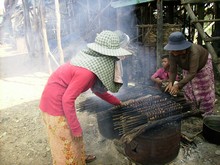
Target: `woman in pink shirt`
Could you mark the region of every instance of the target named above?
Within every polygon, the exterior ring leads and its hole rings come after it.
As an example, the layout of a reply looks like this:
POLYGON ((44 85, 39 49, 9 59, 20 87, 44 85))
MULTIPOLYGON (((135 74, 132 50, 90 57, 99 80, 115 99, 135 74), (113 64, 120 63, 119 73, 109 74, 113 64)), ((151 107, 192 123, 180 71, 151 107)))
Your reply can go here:
POLYGON ((121 88, 122 82, 114 78, 120 76, 115 73, 115 63, 120 60, 116 57, 131 55, 130 52, 120 47, 120 39, 117 33, 110 31, 104 31, 99 34, 98 33, 94 43, 87 44, 87 49, 80 52, 69 62, 59 67, 49 78, 41 97, 40 107, 45 125, 46 124, 53 161, 53 163, 58 165, 65 164, 71 165, 75 164, 80 165, 84 165, 88 162, 95 159, 95 156, 85 156, 85 150, 83 140, 83 132, 76 114, 75 101, 80 94, 90 89, 99 97, 113 105, 117 105, 121 104, 119 99, 107 92, 107 91, 116 92, 121 88))

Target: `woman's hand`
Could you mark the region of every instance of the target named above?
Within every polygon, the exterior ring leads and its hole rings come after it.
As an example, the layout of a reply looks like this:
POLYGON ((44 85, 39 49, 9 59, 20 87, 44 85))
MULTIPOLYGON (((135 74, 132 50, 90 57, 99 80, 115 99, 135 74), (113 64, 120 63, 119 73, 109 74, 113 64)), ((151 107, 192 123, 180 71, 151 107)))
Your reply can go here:
POLYGON ((170 92, 172 88, 173 87, 172 82, 168 82, 170 83, 166 86, 165 91, 166 92, 170 92))
POLYGON ((179 91, 179 86, 177 84, 173 85, 172 84, 170 81, 169 83, 165 89, 165 92, 168 92, 172 95, 176 95, 179 91))
POLYGON ((170 92, 171 95, 175 95, 179 92, 179 88, 177 84, 176 84, 174 85, 173 85, 169 92, 170 92))

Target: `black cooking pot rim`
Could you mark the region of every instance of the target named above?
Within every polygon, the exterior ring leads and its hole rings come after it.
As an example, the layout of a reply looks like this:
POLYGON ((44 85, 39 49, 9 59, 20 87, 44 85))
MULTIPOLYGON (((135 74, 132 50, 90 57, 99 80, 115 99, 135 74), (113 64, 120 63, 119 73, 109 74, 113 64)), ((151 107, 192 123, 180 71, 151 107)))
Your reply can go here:
POLYGON ((204 125, 210 129, 220 133, 220 115, 212 115, 204 117, 203 122, 204 125), (209 122, 213 122, 211 124, 213 124, 214 121, 215 127, 215 128, 211 127, 213 126, 209 124, 211 123, 209 122), (219 130, 217 129, 216 128, 219 128, 219 130))

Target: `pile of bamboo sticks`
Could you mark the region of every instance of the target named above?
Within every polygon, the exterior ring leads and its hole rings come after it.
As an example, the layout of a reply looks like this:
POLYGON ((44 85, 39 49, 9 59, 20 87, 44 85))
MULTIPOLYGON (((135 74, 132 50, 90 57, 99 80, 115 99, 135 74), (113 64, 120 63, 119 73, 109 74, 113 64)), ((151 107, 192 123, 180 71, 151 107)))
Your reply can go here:
POLYGON ((114 129, 118 130, 120 135, 123 135, 127 133, 131 130, 141 125, 148 123, 148 122, 158 120, 175 115, 182 113, 183 109, 187 109, 189 108, 189 104, 185 103, 186 102, 182 99, 178 100, 173 100, 169 98, 162 96, 157 95, 155 96, 146 96, 138 98, 139 99, 130 100, 119 106, 117 106, 111 109, 113 112, 113 116, 112 114, 114 129))
MULTIPOLYGON (((119 93, 113 94, 122 101, 124 101, 123 102, 128 100, 137 99, 144 96, 151 94, 152 95, 167 95, 163 93, 157 88, 147 86, 149 87, 135 87, 123 88, 119 93)), ((93 113, 97 113, 103 111, 105 111, 113 107, 112 106, 112 105, 102 100, 96 96, 94 95, 89 96, 91 97, 86 97, 84 101, 77 103, 76 107, 78 111, 85 111, 93 113)))
POLYGON ((104 137, 111 138, 120 137, 122 141, 129 143, 131 140, 147 130, 155 127, 159 127, 165 124, 170 124, 178 122, 183 118, 192 115, 198 112, 191 112, 191 103, 187 102, 183 97, 174 97, 166 93, 159 92, 153 88, 130 88, 121 93, 123 94, 116 96, 123 101, 122 105, 112 107, 112 105, 106 103, 102 100, 97 100, 97 97, 87 98, 85 101, 78 105, 78 110, 83 111, 85 110, 89 112, 96 113, 100 132, 104 137), (106 126, 108 125, 107 132, 102 130, 106 130, 106 126))

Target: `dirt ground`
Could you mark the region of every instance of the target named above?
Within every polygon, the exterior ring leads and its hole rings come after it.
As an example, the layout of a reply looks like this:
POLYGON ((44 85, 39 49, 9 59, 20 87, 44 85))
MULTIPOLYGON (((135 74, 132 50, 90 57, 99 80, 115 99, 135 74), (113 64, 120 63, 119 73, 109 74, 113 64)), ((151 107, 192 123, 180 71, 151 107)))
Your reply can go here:
MULTIPOLYGON (((49 145, 48 147, 46 132, 45 132, 41 119, 41 115, 38 106, 41 93, 48 77, 47 69, 34 60, 29 58, 28 55, 24 54, 18 50, 15 50, 8 45, 0 45, 0 97, 1 95, 0 104, 0 165, 52 165, 49 145)), ((192 117, 182 121, 182 132, 187 134, 198 133, 198 135, 194 137, 192 143, 183 143, 182 141, 178 156, 171 162, 167 164, 172 165, 219 165, 220 157, 220 146, 213 144, 207 142, 199 132, 202 130, 202 119, 198 117, 192 117)), ((84 131, 84 138, 87 153, 95 154, 98 158, 90 165, 129 165, 134 163, 130 162, 127 158, 118 152, 112 140, 106 139, 99 133, 96 115, 88 112, 77 112, 80 121, 84 131)), ((216 113, 220 113, 220 101, 218 97, 218 101, 215 109, 216 113)), ((83 94, 76 102, 80 102, 86 94, 83 94)))

